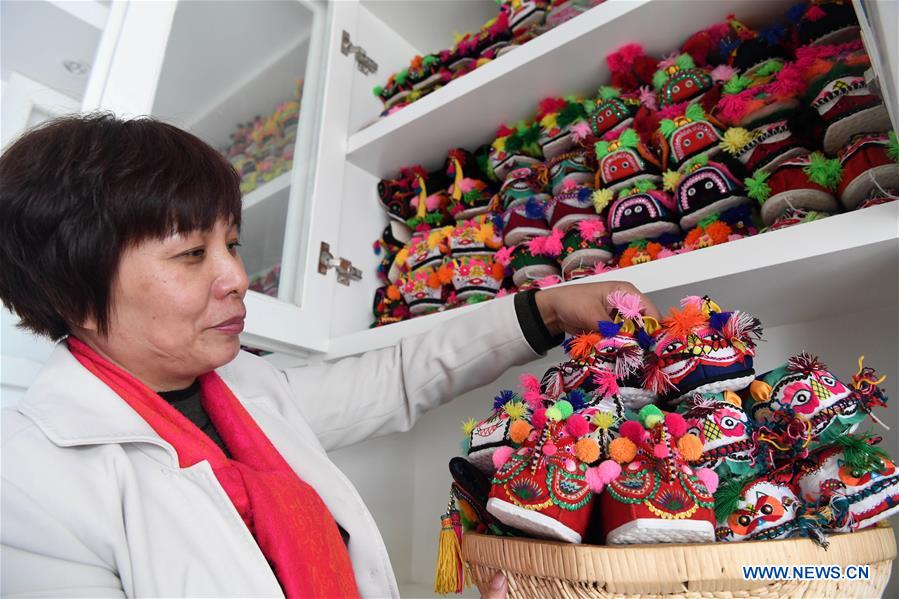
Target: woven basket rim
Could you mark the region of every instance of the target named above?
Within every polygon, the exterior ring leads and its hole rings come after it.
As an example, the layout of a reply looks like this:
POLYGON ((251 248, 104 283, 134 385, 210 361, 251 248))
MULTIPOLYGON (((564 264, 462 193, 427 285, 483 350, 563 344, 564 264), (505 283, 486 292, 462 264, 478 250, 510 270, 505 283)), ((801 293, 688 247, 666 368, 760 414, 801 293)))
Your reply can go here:
POLYGON ((663 584, 688 581, 702 585, 725 581, 742 580, 742 565, 838 565, 842 567, 893 561, 897 555, 896 538, 892 526, 877 526, 862 531, 829 536, 830 544, 827 551, 805 538, 770 541, 746 541, 734 543, 628 545, 617 546, 577 545, 536 539, 504 537, 471 533, 463 534, 462 557, 469 563, 532 576, 591 583, 613 581, 627 584, 641 580, 658 582, 663 584), (633 581, 627 579, 626 571, 633 572, 633 581))

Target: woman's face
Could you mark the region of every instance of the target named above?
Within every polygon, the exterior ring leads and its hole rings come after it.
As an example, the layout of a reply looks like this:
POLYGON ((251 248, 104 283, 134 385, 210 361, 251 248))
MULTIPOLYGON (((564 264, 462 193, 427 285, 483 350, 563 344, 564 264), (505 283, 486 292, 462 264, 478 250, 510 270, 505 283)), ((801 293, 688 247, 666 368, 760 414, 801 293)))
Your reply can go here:
POLYGON ((245 313, 244 299, 248 286, 248 279, 238 252, 238 229, 221 219, 211 230, 176 234, 161 240, 147 240, 123 252, 112 290, 109 333, 106 337, 88 333, 88 342, 157 391, 188 387, 195 378, 232 360, 239 350, 239 334, 243 329, 245 313))

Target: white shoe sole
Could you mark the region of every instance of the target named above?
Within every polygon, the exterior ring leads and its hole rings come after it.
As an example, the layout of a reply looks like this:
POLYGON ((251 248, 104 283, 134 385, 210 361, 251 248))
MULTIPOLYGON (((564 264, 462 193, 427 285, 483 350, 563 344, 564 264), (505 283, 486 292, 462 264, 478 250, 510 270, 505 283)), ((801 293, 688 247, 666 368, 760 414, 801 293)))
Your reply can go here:
POLYGON ((487 505, 488 512, 507 525, 540 538, 556 540, 575 544, 580 543, 582 539, 581 535, 561 523, 557 520, 533 510, 526 509, 496 498, 489 498, 487 505))
POLYGON ((711 522, 702 520, 669 520, 649 518, 645 518, 632 521, 620 526, 607 534, 606 544, 643 544, 666 543, 698 543, 715 542, 714 526, 711 522))

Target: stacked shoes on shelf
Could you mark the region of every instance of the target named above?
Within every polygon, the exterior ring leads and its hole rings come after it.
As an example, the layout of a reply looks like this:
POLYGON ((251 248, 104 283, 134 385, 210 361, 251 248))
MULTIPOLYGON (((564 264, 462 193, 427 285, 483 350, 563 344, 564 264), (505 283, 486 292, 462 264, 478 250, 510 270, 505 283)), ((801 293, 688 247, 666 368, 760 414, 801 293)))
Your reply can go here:
POLYGON ((605 0, 500 0, 498 15, 486 23, 477 31, 458 36, 452 48, 423 56, 417 55, 411 59, 409 66, 390 76, 384 85, 376 86, 373 90, 374 95, 383 102, 382 117, 397 111, 428 94, 560 24, 599 4, 605 0))
POLYGON ((491 208, 495 192, 479 164, 484 159, 463 150, 451 150, 442 169, 429 173, 420 167, 405 168, 397 179, 380 181, 378 190, 379 198, 391 221, 374 247, 381 260, 378 274, 383 286, 377 291, 373 307, 376 327, 419 315, 486 300, 508 292, 509 288, 504 266, 496 260, 496 254, 502 245, 502 220, 491 208))
POLYGON ((542 377, 523 375, 521 394, 505 389, 495 397, 488 417, 464 423, 463 457, 454 458, 450 465, 453 482, 449 510, 466 530, 499 535, 526 536, 575 543, 610 544, 765 540, 804 536, 826 546, 826 534, 863 529, 899 511, 899 472, 873 435, 855 431, 868 418, 879 423, 874 411, 886 403, 879 376, 861 361, 850 382, 841 381, 812 355, 800 354, 768 373, 755 374, 753 360, 762 331, 758 320, 744 311, 724 311, 709 298, 687 297, 660 322, 643 315, 639 296, 618 292, 609 297, 615 320, 598 323, 597 330, 569 338, 564 344, 568 360, 549 369, 542 377))
POLYGON ((854 11, 842 2, 825 0, 798 4, 787 14, 791 25, 773 24, 756 32, 732 16, 691 36, 672 54, 660 60, 646 55, 638 44, 628 44, 606 57, 611 79, 592 99, 572 96, 541 101, 533 119, 499 128, 490 147, 477 149, 483 180, 499 188, 490 208, 502 214, 504 247, 494 257, 512 272, 514 287, 545 286, 587 275, 648 262, 896 199, 899 194, 899 146, 882 100, 867 87, 865 72, 871 64, 862 44, 854 11))
POLYGON ((291 169, 296 140, 302 90, 302 80, 297 80, 293 98, 278 104, 272 113, 265 116, 257 115, 252 121, 238 125, 237 129, 230 134, 230 145, 222 152, 228 159, 241 177, 240 191, 244 194, 249 193, 261 185, 270 181, 291 169))

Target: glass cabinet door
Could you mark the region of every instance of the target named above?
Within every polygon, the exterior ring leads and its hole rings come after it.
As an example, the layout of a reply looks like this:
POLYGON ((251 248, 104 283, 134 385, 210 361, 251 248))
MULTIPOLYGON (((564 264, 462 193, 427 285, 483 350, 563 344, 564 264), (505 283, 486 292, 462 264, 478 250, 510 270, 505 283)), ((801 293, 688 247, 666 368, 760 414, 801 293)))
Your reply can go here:
POLYGON ((292 190, 292 185, 303 182, 304 176, 293 177, 295 152, 311 141, 299 135, 311 130, 299 125, 314 113, 314 100, 303 98, 307 80, 318 76, 320 67, 308 59, 319 5, 293 0, 178 1, 174 13, 150 115, 192 132, 222 153, 241 175, 241 190, 244 196, 241 252, 251 283, 251 290, 289 300, 294 290, 280 284, 282 274, 293 267, 283 268, 287 235, 299 235, 303 226, 289 226, 288 212, 291 201, 302 202, 304 190, 292 190))
POLYGON ((276 351, 328 351, 335 271, 320 266, 319 248, 338 239, 349 100, 354 62, 340 51, 343 35, 355 35, 357 1, 331 3, 320 0, 172 0, 162 1, 115 0, 85 95, 83 110, 109 110, 121 117, 149 115, 191 131, 223 154, 242 175, 243 209, 241 252, 254 290, 247 297, 248 317, 243 337, 249 346, 276 351))

